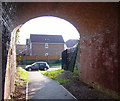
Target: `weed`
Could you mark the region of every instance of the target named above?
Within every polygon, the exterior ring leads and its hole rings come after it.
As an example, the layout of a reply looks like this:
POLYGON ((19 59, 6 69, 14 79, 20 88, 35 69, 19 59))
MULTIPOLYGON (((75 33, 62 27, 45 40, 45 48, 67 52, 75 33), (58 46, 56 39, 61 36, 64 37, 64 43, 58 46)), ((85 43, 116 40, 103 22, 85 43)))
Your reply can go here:
POLYGON ((49 71, 41 71, 42 74, 49 77, 54 80, 55 80, 61 84, 63 84, 67 82, 70 82, 72 80, 68 79, 63 79, 58 76, 60 74, 64 74, 64 73, 69 71, 65 71, 60 69, 59 70, 49 71))
POLYGON ((59 78, 55 78, 55 80, 61 84, 64 84, 71 81, 70 79, 64 79, 57 77, 59 78))

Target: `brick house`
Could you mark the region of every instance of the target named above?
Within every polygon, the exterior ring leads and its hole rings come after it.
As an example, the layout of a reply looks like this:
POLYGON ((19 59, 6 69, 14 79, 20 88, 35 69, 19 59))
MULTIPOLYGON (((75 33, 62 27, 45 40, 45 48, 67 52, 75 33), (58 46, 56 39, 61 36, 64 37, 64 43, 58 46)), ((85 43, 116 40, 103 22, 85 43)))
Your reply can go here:
POLYGON ((61 58, 61 54, 64 49, 64 41, 62 35, 46 35, 34 34, 30 34, 30 38, 28 42, 29 42, 28 47, 31 47, 29 48, 30 50, 30 56, 60 56, 61 58))

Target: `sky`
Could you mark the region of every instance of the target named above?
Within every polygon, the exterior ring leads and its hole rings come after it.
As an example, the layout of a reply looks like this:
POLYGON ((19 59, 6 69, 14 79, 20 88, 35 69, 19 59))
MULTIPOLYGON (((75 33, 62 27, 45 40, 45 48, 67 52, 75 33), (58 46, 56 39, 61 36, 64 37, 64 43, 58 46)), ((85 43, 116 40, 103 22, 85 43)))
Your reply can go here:
POLYGON ((75 27, 69 22, 63 19, 57 17, 49 16, 42 16, 44 17, 40 17, 32 19, 23 24, 21 28, 20 27, 20 32, 18 33, 19 35, 19 41, 20 43, 18 44, 26 44, 26 38, 29 38, 30 36, 30 34, 39 34, 54 35, 62 35, 65 42, 70 39, 79 39, 79 33, 75 27))

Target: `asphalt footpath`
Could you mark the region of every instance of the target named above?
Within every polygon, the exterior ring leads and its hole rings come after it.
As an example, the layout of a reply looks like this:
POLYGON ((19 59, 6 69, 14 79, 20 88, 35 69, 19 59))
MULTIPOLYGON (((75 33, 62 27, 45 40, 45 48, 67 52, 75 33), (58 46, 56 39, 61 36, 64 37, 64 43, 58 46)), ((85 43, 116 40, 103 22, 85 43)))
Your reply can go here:
POLYGON ((43 75, 38 71, 32 71, 28 72, 28 77, 29 79, 27 93, 27 99, 47 99, 44 101, 48 100, 52 99, 50 100, 56 99, 54 100, 71 101, 77 101, 75 97, 61 85, 57 82, 51 79, 50 78, 43 75))

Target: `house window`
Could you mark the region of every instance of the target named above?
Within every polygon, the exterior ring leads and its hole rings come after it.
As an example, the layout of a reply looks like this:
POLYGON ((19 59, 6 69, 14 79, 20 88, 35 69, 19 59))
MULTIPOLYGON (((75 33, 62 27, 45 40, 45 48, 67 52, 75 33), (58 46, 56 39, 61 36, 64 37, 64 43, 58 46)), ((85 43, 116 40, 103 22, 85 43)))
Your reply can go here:
POLYGON ((48 48, 48 43, 45 43, 45 48, 48 48))
POLYGON ((48 53, 45 53, 45 56, 48 56, 48 53))

